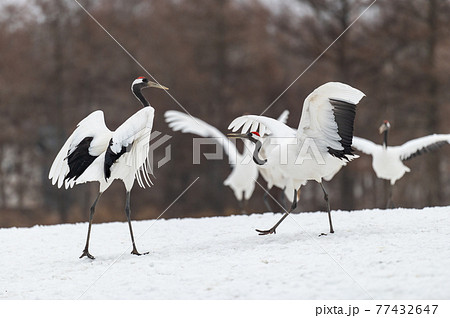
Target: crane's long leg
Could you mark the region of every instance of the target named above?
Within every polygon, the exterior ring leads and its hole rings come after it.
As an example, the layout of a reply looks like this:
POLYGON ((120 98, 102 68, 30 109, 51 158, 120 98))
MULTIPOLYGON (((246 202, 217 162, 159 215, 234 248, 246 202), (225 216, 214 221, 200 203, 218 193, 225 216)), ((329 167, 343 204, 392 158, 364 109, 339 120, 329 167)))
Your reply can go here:
POLYGON ((135 244, 133 232, 131 222, 130 216, 131 212, 130 205, 130 191, 127 191, 126 194, 126 206, 125 211, 127 218, 128 223, 131 237, 133 248, 131 254, 138 255, 144 255, 149 253, 147 252, 142 254, 138 252, 135 244))
POLYGON ((242 199, 238 201, 238 205, 242 215, 244 212, 244 199, 242 199))
POLYGON ((243 204, 243 213, 248 215, 250 214, 247 209, 248 205, 248 200, 244 198, 246 197, 244 195, 243 204))
POLYGON ((284 208, 287 209, 289 208, 288 203, 289 203, 285 194, 286 186, 285 186, 282 191, 281 196, 280 202, 281 201, 284 208))
MULTIPOLYGON (((329 218, 330 233, 334 233, 331 216, 331 212, 330 205, 329 201, 328 194, 325 189, 322 183, 321 182, 319 183, 323 191, 324 195, 324 200, 325 200, 327 204, 328 220, 329 218)), ((321 235, 327 235, 323 233, 322 233, 321 235)))
POLYGON ((269 210, 267 211, 272 211, 272 209, 268 201, 268 191, 270 190, 266 190, 265 192, 264 190, 263 199, 264 203, 266 207, 269 210))
POLYGON ((80 258, 84 258, 82 257, 86 256, 91 259, 94 259, 94 256, 91 255, 88 250, 89 245, 90 235, 93 217, 95 212, 95 208, 98 201, 102 193, 100 191, 96 199, 90 209, 89 222, 87 237, 86 244, 82 254, 80 257, 80 258))
POLYGON ((242 191, 242 198, 239 202, 239 207, 241 211, 241 214, 248 214, 248 212, 246 210, 247 205, 248 201, 248 200, 245 199, 245 191, 242 191))
POLYGON ((243 199, 239 201, 239 206, 241 214, 249 214, 247 210, 248 200, 244 199, 243 199))
POLYGON ((285 213, 282 217, 271 229, 267 230, 260 230, 256 229, 257 232, 259 232, 259 235, 276 234, 276 229, 282 222, 297 206, 297 191, 295 188, 294 193, 294 200, 291 207, 290 211, 286 212, 285 213))
POLYGON ((285 194, 284 189, 282 192, 282 196, 281 198, 283 206, 286 208, 288 207, 288 203, 287 198, 285 194))
POLYGON ((389 184, 388 187, 388 198, 387 202, 386 209, 395 208, 395 205, 392 198, 393 194, 393 187, 394 187, 388 179, 389 184))

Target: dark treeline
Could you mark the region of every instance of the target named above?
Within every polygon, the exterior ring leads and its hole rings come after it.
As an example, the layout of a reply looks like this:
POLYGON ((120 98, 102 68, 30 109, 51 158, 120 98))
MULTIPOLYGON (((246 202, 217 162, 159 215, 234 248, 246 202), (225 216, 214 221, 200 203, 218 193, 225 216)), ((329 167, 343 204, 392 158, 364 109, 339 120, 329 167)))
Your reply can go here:
MULTIPOLYGON (((165 213, 163 217, 191 217, 232 214, 239 210, 232 191, 221 184, 230 171, 227 161, 202 161, 200 165, 192 165, 192 136, 170 131, 164 121, 163 113, 169 109, 181 110, 179 103, 191 113, 225 132, 232 119, 245 113, 261 113, 373 2, 364 0, 314 0, 280 1, 280 7, 268 7, 256 0, 185 0, 159 1, 85 0, 80 2, 159 82, 168 87, 176 102, 163 91, 147 89, 144 93, 156 110, 154 129, 170 136, 172 160, 155 171, 155 185, 150 189, 141 190, 136 184, 133 193, 133 219, 156 218, 198 176, 199 181, 165 213)), ((57 152, 79 121, 95 109, 103 109, 109 129, 114 129, 141 107, 129 90, 134 77, 147 74, 72 0, 35 0, 31 3, 3 5, 0 12, 0 227, 86 221, 89 207, 95 197, 97 184, 80 185, 67 192, 52 186, 47 178, 49 168, 57 152)), ((378 1, 323 54, 267 112, 267 116, 277 116, 285 109, 291 110, 288 125, 297 127, 304 98, 316 87, 328 81, 343 81, 361 90, 367 95, 359 105, 354 134, 381 143, 377 128, 385 118, 392 122, 391 144, 400 144, 412 138, 434 133, 450 133, 450 27, 450 2, 445 0, 398 0, 394 1, 378 1)), ((438 152, 408 161, 412 171, 397 183, 393 198, 399 206, 410 207, 450 204, 450 151, 448 147, 438 152)), ((376 178, 371 166, 371 157, 363 156, 343 169, 328 185, 333 210, 383 207, 385 203, 385 182, 376 178)), ((123 221, 124 192, 122 183, 117 182, 105 194, 99 203, 96 221, 123 221)), ((313 182, 302 188, 299 210, 304 211, 324 210, 321 188, 313 182)), ((251 212, 265 211, 262 201, 263 191, 257 186, 249 205, 251 212)), ((156 160, 164 155, 164 145, 155 151, 156 160)), ((281 192, 274 189, 273 193, 277 198, 281 192)))

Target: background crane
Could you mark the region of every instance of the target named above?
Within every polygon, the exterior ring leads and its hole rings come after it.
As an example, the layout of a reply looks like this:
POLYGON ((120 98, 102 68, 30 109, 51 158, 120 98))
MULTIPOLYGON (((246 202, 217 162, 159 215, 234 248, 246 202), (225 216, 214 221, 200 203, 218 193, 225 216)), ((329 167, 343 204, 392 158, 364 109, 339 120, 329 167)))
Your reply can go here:
MULTIPOLYGON (((216 142, 222 146, 229 158, 229 162, 232 167, 232 171, 223 184, 231 188, 237 200, 239 201, 242 212, 246 212, 246 203, 250 198, 254 191, 256 181, 258 177, 258 169, 256 164, 252 161, 251 157, 254 147, 252 143, 248 141, 244 141, 244 149, 242 153, 239 152, 235 144, 228 139, 225 135, 216 128, 202 120, 178 111, 171 110, 166 112, 164 116, 170 128, 174 131, 180 131, 184 133, 190 133, 205 137, 209 137, 214 138, 216 142)), ((279 121, 286 123, 289 113, 286 109, 278 118, 279 121)))
POLYGON ((392 193, 393 195, 393 187, 397 180, 403 177, 406 172, 410 172, 410 168, 402 163, 419 155, 433 151, 450 142, 450 134, 435 134, 411 140, 399 146, 388 146, 388 133, 391 126, 388 121, 384 121, 379 130, 380 134, 383 134, 383 145, 378 145, 369 140, 357 137, 353 137, 353 146, 357 149, 364 153, 372 156, 372 166, 378 178, 382 179, 389 180, 389 185, 388 198, 386 206, 388 208, 393 206, 392 193))

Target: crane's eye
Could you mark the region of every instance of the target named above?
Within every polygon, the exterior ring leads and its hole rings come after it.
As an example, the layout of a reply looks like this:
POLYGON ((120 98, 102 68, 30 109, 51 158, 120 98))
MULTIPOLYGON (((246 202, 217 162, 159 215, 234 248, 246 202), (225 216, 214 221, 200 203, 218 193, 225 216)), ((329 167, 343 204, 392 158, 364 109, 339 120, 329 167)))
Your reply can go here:
POLYGON ((142 80, 145 84, 146 82, 147 84, 148 80, 147 78, 143 78, 142 80))

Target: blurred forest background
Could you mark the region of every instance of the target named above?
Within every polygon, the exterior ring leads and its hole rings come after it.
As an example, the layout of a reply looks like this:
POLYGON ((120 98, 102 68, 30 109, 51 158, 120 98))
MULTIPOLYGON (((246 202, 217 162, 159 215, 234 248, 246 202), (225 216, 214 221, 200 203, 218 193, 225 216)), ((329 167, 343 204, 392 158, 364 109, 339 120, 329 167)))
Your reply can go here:
MULTIPOLYGON (((0 227, 87 221, 89 208, 98 190, 98 183, 80 185, 70 190, 56 189, 47 178, 49 168, 61 146, 80 120, 94 110, 103 109, 109 129, 114 129, 141 107, 130 91, 132 79, 145 73, 73 0, 48 0, 4 1, 0 2, 0 227)), ((170 87, 170 92, 191 114, 204 120, 225 132, 232 119, 245 113, 261 113, 371 4, 372 0, 292 0, 288 1, 226 0, 133 0, 78 0, 161 84, 170 87)), ((276 118, 284 109, 290 110, 289 126, 297 127, 304 98, 316 87, 328 81, 342 81, 362 90, 367 96, 360 102, 356 118, 355 135, 381 143, 378 127, 386 118, 392 125, 389 143, 396 145, 416 137, 434 133, 450 133, 450 0, 379 0, 302 76, 265 114, 276 118)), ((156 218, 197 177, 201 178, 162 216, 165 218, 239 214, 238 205, 231 190, 222 184, 230 171, 227 161, 202 161, 200 165, 192 165, 192 135, 172 132, 165 123, 163 115, 166 110, 182 110, 164 91, 148 89, 143 92, 156 110, 154 129, 171 136, 172 161, 155 171, 155 185, 150 189, 140 189, 136 184, 133 190, 132 219, 156 218)), ((450 147, 445 147, 436 153, 419 157, 407 162, 413 171, 396 183, 393 200, 401 207, 419 207, 450 204, 450 147)), ((351 163, 327 184, 333 209, 355 209, 385 207, 385 183, 377 178, 372 170, 370 157, 364 155, 351 163)), ((122 183, 116 182, 101 198, 94 222, 124 221, 125 192, 122 183)), ((325 210, 320 187, 312 181, 302 189, 299 211, 325 210)), ((250 212, 263 212, 262 190, 258 185, 248 205, 250 212)), ((156 161, 164 155, 164 145, 155 153, 156 161)), ((272 189, 273 196, 279 197, 280 191, 272 189)))

